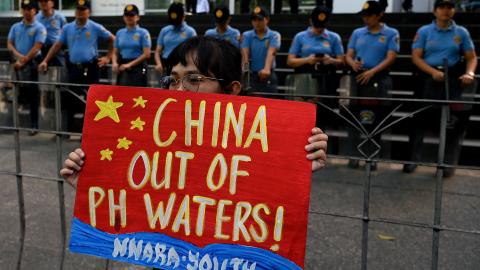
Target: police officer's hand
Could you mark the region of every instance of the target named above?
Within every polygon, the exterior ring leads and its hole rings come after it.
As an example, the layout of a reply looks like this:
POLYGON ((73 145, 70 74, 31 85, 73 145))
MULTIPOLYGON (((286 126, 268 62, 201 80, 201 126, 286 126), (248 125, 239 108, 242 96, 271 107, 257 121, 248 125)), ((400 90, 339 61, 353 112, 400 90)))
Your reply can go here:
POLYGON ((312 129, 312 136, 308 139, 308 143, 305 147, 305 149, 308 153, 307 155, 307 159, 312 161, 312 171, 316 171, 321 169, 326 166, 327 158, 326 152, 327 150, 328 137, 320 128, 316 127, 312 129))
POLYGON ((24 65, 24 63, 19 60, 17 60, 14 64, 14 68, 17 70, 21 69, 24 65))
POLYGON ((468 74, 466 74, 462 75, 459 79, 460 80, 462 85, 469 85, 473 83, 475 79, 472 75, 468 74))
POLYGON ((132 67, 131 66, 130 64, 122 64, 121 66, 120 64, 119 71, 122 72, 132 67))
POLYGON ((321 58, 320 57, 316 57, 315 54, 312 54, 307 57, 306 57, 308 64, 313 65, 314 65, 320 62, 321 60, 321 58))
POLYGON ((362 84, 360 85, 365 85, 369 83, 369 82, 375 74, 376 73, 372 70, 368 70, 358 75, 356 78, 357 83, 362 84))
POLYGON ((48 63, 44 61, 43 61, 39 64, 38 68, 40 71, 45 72, 47 71, 48 67, 48 63))
POLYGON ((353 71, 357 73, 361 71, 363 67, 363 63, 364 62, 355 60, 353 65, 352 67, 353 71))
POLYGON ((118 73, 119 69, 119 67, 118 63, 113 63, 112 66, 112 72, 114 73, 118 73))
POLYGON ((334 63, 335 59, 333 58, 329 55, 325 54, 323 58, 321 58, 322 63, 325 65, 330 65, 334 63))
POLYGON ((445 80, 445 76, 444 72, 436 70, 435 71, 432 75, 432 78, 436 81, 443 81, 445 80))
POLYGON ((78 148, 76 150, 70 153, 68 157, 65 161, 64 163, 64 167, 60 170, 60 175, 70 184, 75 188, 76 188, 76 182, 78 175, 78 174, 81 170, 84 163, 85 154, 82 149, 78 148))
POLYGON ((159 74, 163 74, 163 66, 161 65, 157 65, 156 64, 155 69, 159 74))
POLYGON ((263 69, 258 72, 258 76, 259 75, 261 81, 264 81, 268 80, 271 75, 271 71, 268 69, 263 69))
POLYGON ((107 65, 110 61, 111 60, 107 57, 100 57, 98 61, 98 65, 99 67, 103 67, 107 65))

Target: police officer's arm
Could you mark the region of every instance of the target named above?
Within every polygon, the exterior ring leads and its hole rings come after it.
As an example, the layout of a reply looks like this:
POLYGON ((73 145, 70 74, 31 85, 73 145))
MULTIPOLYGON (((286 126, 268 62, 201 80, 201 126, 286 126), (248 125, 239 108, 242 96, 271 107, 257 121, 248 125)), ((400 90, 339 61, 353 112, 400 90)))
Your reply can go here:
POLYGON ((387 55, 385 59, 380 63, 376 66, 358 75, 356 79, 360 84, 367 84, 374 75, 386 69, 394 63, 397 55, 398 54, 394 51, 389 50, 387 53, 387 55))
POLYGON ((121 65, 120 70, 120 71, 124 71, 123 70, 137 65, 149 59, 151 54, 151 49, 149 48, 143 48, 143 54, 134 60, 128 63, 121 65))
POLYGON ((100 57, 98 63, 99 67, 102 67, 108 64, 109 63, 111 58, 112 58, 113 52, 113 44, 115 40, 115 36, 112 34, 110 34, 108 38, 108 51, 106 56, 102 57, 100 57))
POLYGON ((464 57, 466 61, 466 71, 464 75, 463 75, 459 78, 462 82, 464 84, 472 84, 475 79, 474 75, 478 64, 477 57, 474 49, 469 51, 464 52, 464 57))
POLYGON ((353 71, 358 72, 359 72, 362 67, 362 62, 355 60, 356 53, 354 49, 350 48, 349 48, 346 55, 345 60, 347 64, 347 65, 351 67, 353 71))
POLYGON ((247 71, 249 70, 250 52, 250 36, 249 36, 244 33, 241 38, 241 42, 240 44, 242 56, 242 65, 243 71, 247 71))
POLYGON ((15 45, 13 41, 9 39, 7 42, 7 49, 13 54, 16 59, 20 59, 21 58, 25 56, 21 54, 21 53, 16 50, 15 45))
POLYGON ((313 65, 319 62, 320 62, 321 59, 312 54, 307 57, 297 57, 298 54, 299 56, 302 48, 302 45, 297 34, 294 38, 291 45, 287 59, 287 66, 295 68, 305 65, 310 64, 308 65, 313 65))
POLYGON ((117 48, 115 47, 113 48, 112 61, 112 71, 115 73, 119 72, 118 71, 118 53, 119 53, 117 48))
POLYGON ((44 59, 40 64, 38 68, 42 71, 46 71, 48 64, 47 64, 58 52, 61 48, 62 48, 63 44, 61 41, 57 41, 50 49, 44 59))
POLYGON ((27 55, 20 59, 23 65, 24 64, 30 61, 37 56, 38 52, 40 51, 43 46, 43 43, 39 42, 36 42, 32 48, 27 54, 27 55))
POLYGON ((267 77, 270 77, 273 63, 277 50, 277 48, 270 47, 267 52, 267 55, 265 60, 265 64, 263 69, 259 71, 259 76, 261 80, 265 80, 269 78, 267 77))
POLYGON ((436 81, 440 81, 444 80, 444 73, 430 66, 423 58, 424 52, 423 48, 414 48, 412 51, 412 61, 414 65, 422 71, 426 73, 431 75, 436 81))
POLYGON ((155 50, 154 57, 156 65, 156 67, 155 68, 157 72, 162 73, 163 71, 163 67, 162 65, 160 56, 161 56, 163 49, 163 47, 159 45, 157 45, 155 50))

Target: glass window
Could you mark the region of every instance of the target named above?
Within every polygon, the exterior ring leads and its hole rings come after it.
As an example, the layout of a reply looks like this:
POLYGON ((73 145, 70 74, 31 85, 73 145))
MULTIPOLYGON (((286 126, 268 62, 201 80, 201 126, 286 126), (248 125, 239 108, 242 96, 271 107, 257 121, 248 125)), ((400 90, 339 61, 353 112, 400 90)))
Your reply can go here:
MULTIPOLYGON (((62 0, 62 10, 74 10, 76 7, 77 0, 62 0)), ((58 7, 58 5, 55 6, 58 7)))
POLYGON ((168 0, 145 0, 145 7, 147 10, 150 9, 168 9, 168 7, 172 1, 168 0))

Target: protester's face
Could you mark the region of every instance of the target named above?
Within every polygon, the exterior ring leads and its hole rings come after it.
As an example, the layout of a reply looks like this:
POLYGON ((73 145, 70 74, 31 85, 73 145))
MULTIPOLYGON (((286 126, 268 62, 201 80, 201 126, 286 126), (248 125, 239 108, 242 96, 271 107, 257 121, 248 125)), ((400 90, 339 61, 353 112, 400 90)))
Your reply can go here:
POLYGON ((90 14, 90 10, 87 8, 88 9, 82 8, 77 8, 75 13, 76 19, 85 20, 89 18, 90 14))
POLYGON ((132 26, 138 25, 137 24, 140 18, 138 15, 124 15, 123 18, 126 25, 131 27, 132 26))
POLYGON ((369 15, 363 15, 362 18, 363 21, 366 26, 369 27, 375 26, 379 24, 382 16, 381 14, 373 14, 369 15))
POLYGON ((22 13, 25 20, 28 21, 32 21, 36 13, 36 10, 32 8, 24 8, 26 9, 22 9, 22 13))
POLYGON ((39 0, 39 5, 41 10, 44 11, 48 11, 52 9, 53 9, 54 5, 54 2, 50 0, 41 0, 40 2, 39 0))
POLYGON ((262 31, 267 28, 268 23, 268 19, 266 18, 261 19, 259 18, 256 18, 252 19, 252 24, 254 29, 258 31, 262 31))
MULTIPOLYGON (((206 93, 223 93, 223 92, 219 83, 217 80, 203 79, 205 80, 200 80, 194 83, 193 88, 195 89, 186 89, 184 84, 179 83, 175 86, 170 85, 170 90, 187 91, 194 91, 206 93)), ((200 72, 194 63, 193 58, 196 53, 191 53, 186 57, 187 63, 186 67, 180 63, 179 63, 172 68, 171 75, 175 80, 182 80, 186 76, 193 74, 198 74, 203 75, 209 77, 215 77, 209 73, 208 75, 202 74, 200 72)))
POLYGON ((438 7, 434 10, 434 14, 437 19, 446 21, 449 20, 453 19, 455 13, 455 9, 453 7, 446 5, 438 7))

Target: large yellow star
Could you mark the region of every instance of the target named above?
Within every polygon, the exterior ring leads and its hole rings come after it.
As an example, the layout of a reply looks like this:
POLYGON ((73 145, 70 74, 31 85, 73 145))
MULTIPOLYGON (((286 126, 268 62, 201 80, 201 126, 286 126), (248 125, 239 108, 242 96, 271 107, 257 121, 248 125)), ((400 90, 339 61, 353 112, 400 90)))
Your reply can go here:
POLYGON ((107 101, 95 101, 96 104, 100 110, 97 114, 94 119, 94 121, 98 121, 106 117, 107 117, 111 118, 114 122, 119 123, 120 119, 118 113, 117 114, 117 109, 123 106, 123 102, 115 102, 114 103, 112 95, 111 97, 110 95, 107 101))
POLYGON ((144 100, 142 96, 138 96, 140 97, 134 98, 133 99, 135 103, 133 107, 134 108, 138 106, 142 106, 140 107, 145 108, 146 105, 144 104, 148 102, 148 100, 144 100))
POLYGON ((101 150, 100 153, 101 157, 100 160, 104 160, 107 159, 109 161, 113 160, 112 159, 113 151, 111 151, 108 147, 107 149, 101 150))
POLYGON ((121 138, 117 140, 118 142, 117 149, 122 149, 122 148, 126 150, 128 150, 130 146, 133 142, 129 140, 125 137, 124 137, 122 138, 121 138))
POLYGON ((144 128, 143 127, 145 124, 145 122, 140 119, 142 118, 138 117, 136 120, 132 121, 131 120, 131 125, 132 125, 130 129, 132 130, 136 128, 141 131, 143 131, 144 128))

